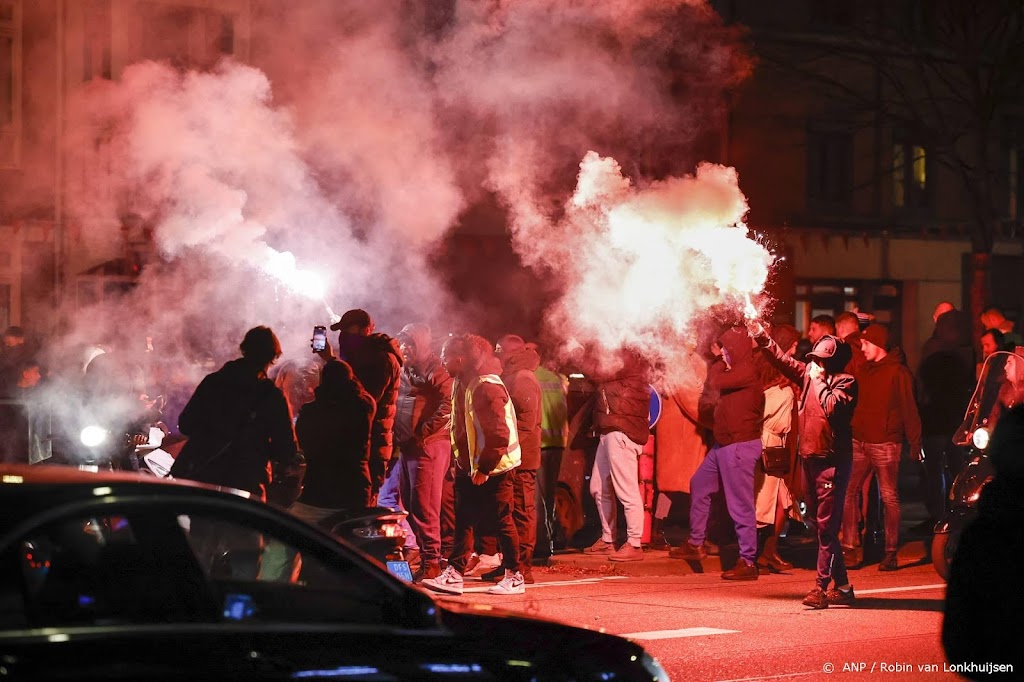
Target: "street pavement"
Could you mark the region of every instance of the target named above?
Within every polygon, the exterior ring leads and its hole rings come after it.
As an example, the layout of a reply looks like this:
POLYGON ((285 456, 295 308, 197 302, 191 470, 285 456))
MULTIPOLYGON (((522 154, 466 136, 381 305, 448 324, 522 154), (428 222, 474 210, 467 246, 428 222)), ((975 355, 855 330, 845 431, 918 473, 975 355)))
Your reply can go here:
MULTIPOLYGON (((736 545, 722 546, 720 554, 695 563, 668 558, 668 551, 646 551, 643 562, 616 563, 575 550, 557 553, 548 566, 533 569, 538 584, 528 586, 525 596, 487 596, 484 582, 468 578, 466 595, 455 599, 614 633, 637 641, 661 662, 673 680, 736 682, 797 679, 803 681, 867 678, 898 681, 962 679, 948 667, 941 643, 945 585, 930 563, 930 526, 919 493, 918 467, 906 466, 900 470, 901 521, 899 571, 879 572, 881 532, 868 539, 866 565, 849 573, 857 596, 856 606, 811 610, 800 603, 814 585, 816 546, 809 537, 786 537, 778 551, 796 567, 783 574, 762 574, 757 581, 731 582, 720 579, 721 568, 731 568, 737 557, 736 545)), ((669 538, 677 544, 686 534, 678 528, 669 538)), ((993 673, 992 680, 1013 678, 993 673)))
POLYGON ((533 569, 538 582, 522 596, 500 597, 485 594, 484 582, 468 578, 466 595, 456 599, 560 621, 621 635, 639 642, 661 662, 673 680, 745 681, 786 679, 827 680, 878 675, 901 680, 958 679, 955 674, 944 672, 945 659, 940 642, 944 586, 924 554, 924 542, 909 542, 901 552, 901 569, 895 572, 879 572, 875 563, 850 573, 858 597, 856 606, 814 611, 803 606, 800 601, 813 586, 815 571, 803 566, 802 549, 783 554, 800 561, 802 565, 784 574, 763 575, 755 582, 727 582, 720 579, 718 560, 712 557, 696 566, 667 557, 667 552, 648 551, 643 562, 616 564, 580 554, 560 554, 552 565, 533 569))

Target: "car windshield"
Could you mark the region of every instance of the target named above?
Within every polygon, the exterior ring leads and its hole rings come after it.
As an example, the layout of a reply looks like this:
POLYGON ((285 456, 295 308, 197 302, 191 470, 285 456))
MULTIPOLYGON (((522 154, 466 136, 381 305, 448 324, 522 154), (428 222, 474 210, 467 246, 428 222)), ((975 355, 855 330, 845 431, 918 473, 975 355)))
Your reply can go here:
POLYGON ((73 514, 33 529, 2 550, 4 581, 0 591, 5 608, 0 609, 0 627, 7 629, 66 626, 216 622, 389 624, 397 619, 400 591, 374 568, 266 520, 204 507, 145 505, 112 511, 73 514))

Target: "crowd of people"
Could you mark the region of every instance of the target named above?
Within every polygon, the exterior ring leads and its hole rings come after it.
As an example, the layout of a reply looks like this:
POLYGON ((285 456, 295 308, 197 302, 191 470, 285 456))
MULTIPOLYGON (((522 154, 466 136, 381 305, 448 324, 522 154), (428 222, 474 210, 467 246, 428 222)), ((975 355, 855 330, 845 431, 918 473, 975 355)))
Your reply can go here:
MULTIPOLYGON (((793 568, 777 551, 783 531, 792 523, 809 528, 818 545, 817 582, 802 603, 816 609, 855 602, 848 571, 863 566, 869 479, 877 481, 884 523, 884 552, 878 570, 897 570, 901 513, 897 482, 901 460, 924 461, 928 512, 937 518, 962 455, 951 442, 978 375, 968 316, 944 301, 934 311, 935 328, 913 373, 902 350, 891 343, 889 328, 856 311, 811 319, 806 340, 794 327, 737 320, 723 329, 708 349, 693 348, 681 354, 680 384, 664 387, 662 415, 656 433, 654 529, 647 537, 637 460, 650 439, 650 385, 655 369, 639 354, 623 348, 611 364, 582 349, 556 366, 536 344, 510 333, 493 343, 473 333, 434 338, 428 325, 410 322, 393 337, 379 332, 366 310, 348 310, 333 326, 338 341, 278 364, 283 349, 272 329, 257 326, 246 333, 239 346, 241 356, 212 371, 170 402, 167 433, 183 442, 170 475, 240 489, 287 507, 294 515, 314 523, 342 510, 382 505, 407 511, 406 554, 421 585, 442 593, 462 594, 466 577, 475 573, 498 595, 521 594, 533 580, 532 567, 552 556, 556 534, 555 490, 570 429, 568 371, 584 374, 593 389, 584 420, 574 420, 573 430, 589 429, 596 443, 589 485, 601 535, 583 551, 615 562, 644 560, 644 543, 664 546, 663 526, 674 503, 687 503, 688 537, 668 555, 695 562, 718 549, 710 539, 717 501, 722 499, 738 545, 740 559, 720 576, 727 580, 755 580, 763 573, 793 568), (291 495, 281 486, 302 476, 291 495)), ((4 461, 41 461, 46 455, 32 454, 29 404, 45 373, 19 327, 4 332, 0 384, 8 403, 0 430, 4 461)), ((982 355, 1022 343, 1009 320, 993 307, 983 313, 982 355)))

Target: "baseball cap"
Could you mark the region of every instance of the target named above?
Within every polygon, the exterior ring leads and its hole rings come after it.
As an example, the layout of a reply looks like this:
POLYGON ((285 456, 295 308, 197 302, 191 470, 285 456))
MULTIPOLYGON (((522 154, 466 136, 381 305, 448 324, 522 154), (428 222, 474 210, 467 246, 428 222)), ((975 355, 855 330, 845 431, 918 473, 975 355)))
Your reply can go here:
POLYGON ((353 309, 345 312, 339 321, 329 327, 333 331, 345 330, 354 326, 361 328, 373 327, 372 317, 365 310, 359 309, 353 309))
POLYGON ((835 337, 831 335, 824 335, 815 343, 811 351, 808 353, 808 357, 815 357, 821 359, 828 359, 833 357, 837 352, 839 345, 839 340, 835 337))

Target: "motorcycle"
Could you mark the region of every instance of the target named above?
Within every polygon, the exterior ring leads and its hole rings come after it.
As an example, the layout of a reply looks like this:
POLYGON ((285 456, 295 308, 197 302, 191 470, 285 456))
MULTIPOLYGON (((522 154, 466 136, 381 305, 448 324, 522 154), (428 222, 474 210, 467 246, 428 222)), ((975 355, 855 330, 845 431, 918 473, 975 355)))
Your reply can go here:
POLYGON ((942 579, 948 579, 950 566, 963 530, 976 518, 978 501, 984 488, 994 476, 994 470, 988 454, 989 441, 1000 416, 1006 409, 1024 400, 1024 356, 1002 351, 993 354, 986 359, 962 423, 953 438, 953 443, 966 449, 965 463, 953 481, 943 515, 934 526, 931 553, 933 566, 942 579))
POLYGON ((382 507, 372 507, 363 509, 343 510, 330 515, 318 523, 319 527, 334 536, 345 540, 381 563, 393 574, 409 582, 413 579, 410 565, 403 552, 406 537, 401 523, 407 515, 406 511, 382 507))
POLYGON ((129 420, 125 418, 109 418, 105 420, 85 419, 87 423, 78 434, 79 443, 83 448, 77 452, 80 464, 115 470, 141 471, 150 474, 145 459, 146 455, 159 448, 169 430, 165 424, 159 420, 164 404, 164 397, 160 396, 146 404, 146 408, 141 417, 129 420), (121 422, 117 427, 105 422, 121 422))

